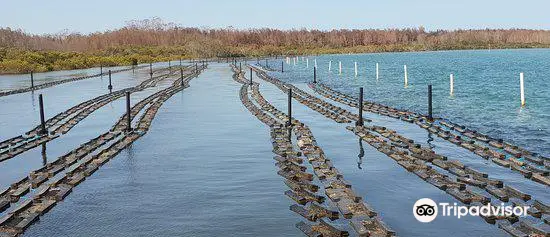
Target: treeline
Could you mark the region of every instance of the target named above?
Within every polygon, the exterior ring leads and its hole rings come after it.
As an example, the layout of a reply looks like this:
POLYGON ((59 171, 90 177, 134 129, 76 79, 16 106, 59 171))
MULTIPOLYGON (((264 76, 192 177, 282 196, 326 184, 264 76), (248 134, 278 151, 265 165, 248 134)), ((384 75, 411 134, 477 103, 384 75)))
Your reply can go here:
POLYGON ((294 30, 261 29, 239 30, 231 28, 221 29, 205 29, 181 27, 172 23, 166 23, 157 18, 128 22, 125 27, 111 31, 83 34, 66 32, 48 35, 32 35, 20 30, 0 28, 0 72, 18 72, 31 69, 38 71, 87 67, 102 64, 117 65, 128 64, 134 60, 145 62, 171 59, 237 56, 252 56, 294 54, 351 53, 370 52, 413 51, 462 49, 508 48, 550 47, 550 31, 517 29, 503 30, 463 30, 447 31, 443 30, 428 32, 423 28, 372 30, 337 30, 325 31, 300 29, 294 30))

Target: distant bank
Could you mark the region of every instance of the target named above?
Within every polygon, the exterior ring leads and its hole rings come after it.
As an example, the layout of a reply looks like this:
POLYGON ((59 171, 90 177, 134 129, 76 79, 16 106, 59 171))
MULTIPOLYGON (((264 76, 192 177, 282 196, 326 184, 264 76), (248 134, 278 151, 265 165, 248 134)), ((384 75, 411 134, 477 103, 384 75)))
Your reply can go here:
POLYGON ((36 35, 8 28, 0 28, 0 74, 21 73, 76 69, 104 66, 118 66, 162 61, 197 58, 232 57, 252 57, 282 55, 346 54, 351 53, 431 51, 444 50, 539 48, 550 48, 550 31, 521 29, 448 30, 426 31, 423 27, 400 29, 342 29, 326 31, 302 29, 285 30, 271 29, 257 29, 239 30, 231 28, 209 29, 182 27, 169 22, 140 20, 119 29, 89 34, 67 33, 36 35))

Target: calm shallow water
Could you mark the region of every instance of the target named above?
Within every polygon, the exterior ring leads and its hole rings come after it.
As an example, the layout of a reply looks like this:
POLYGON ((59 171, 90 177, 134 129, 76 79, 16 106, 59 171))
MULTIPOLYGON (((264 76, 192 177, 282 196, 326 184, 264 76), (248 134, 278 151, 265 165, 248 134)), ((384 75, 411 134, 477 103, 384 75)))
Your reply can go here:
MULTIPOLYGON (((45 83, 64 79, 84 76, 98 74, 101 72, 101 68, 97 67, 98 68, 78 69, 74 70, 54 71, 50 72, 34 73, 33 77, 35 85, 39 85, 45 83)), ((7 90, 11 90, 25 88, 30 87, 31 83, 30 74, 12 74, 10 75, 0 75, 0 91, 7 90)), ((106 72, 109 70, 115 70, 127 68, 129 67, 125 66, 120 66, 118 67, 104 67, 102 72, 106 72)))
MULTIPOLYGON (((309 68, 301 57, 296 66, 285 64, 285 73, 273 72, 273 75, 290 82, 309 82, 313 80, 313 72, 314 58, 317 58, 318 78, 321 82, 347 94, 357 95, 359 87, 364 87, 365 99, 400 108, 427 113, 427 84, 433 84, 434 115, 450 119, 456 122, 517 144, 539 153, 550 155, 550 82, 548 78, 550 71, 550 49, 523 49, 519 50, 446 51, 434 52, 362 54, 350 55, 327 55, 309 58, 309 68), (520 108, 519 72, 525 73, 525 88, 527 107, 520 108), (454 76, 454 96, 449 96, 449 76, 452 72, 454 76), (407 65, 409 86, 405 89, 403 65, 407 65), (380 80, 376 80, 375 63, 379 63, 380 80), (354 62, 358 62, 358 76, 354 77, 354 62), (342 62, 342 74, 338 75, 338 61, 342 62), (328 62, 332 60, 332 71, 328 72, 328 62)), ((281 60, 269 62, 272 67, 280 70, 281 60)))
POLYGON ((164 104, 154 121, 149 133, 100 169, 74 190, 72 194, 28 230, 24 236, 218 236, 222 235, 237 236, 299 236, 301 232, 293 225, 301 219, 287 208, 293 203, 284 196, 285 186, 281 177, 276 174, 268 129, 243 107, 238 97, 239 85, 231 79, 230 69, 225 65, 214 66, 190 83, 191 87, 174 96, 164 104))
MULTIPOLYGON (((276 174, 268 129, 247 111, 239 100, 240 85, 231 79, 231 72, 227 64, 211 64, 209 69, 191 82, 190 87, 169 99, 161 108, 148 133, 89 177, 66 198, 26 231, 26 236, 303 236, 294 225, 303 218, 288 209, 293 202, 282 193, 287 189, 282 178, 276 174)), ((418 198, 429 197, 437 201, 455 202, 452 197, 410 173, 383 154, 363 142, 365 157, 358 159, 360 147, 358 137, 345 129, 345 125, 338 124, 294 101, 293 110, 295 117, 308 124, 320 145, 338 168, 353 185, 354 190, 379 212, 383 220, 401 236, 507 236, 503 231, 477 217, 470 217, 462 219, 440 218, 429 224, 419 225, 411 213, 413 204, 418 198)), ((48 144, 47 155, 51 160, 108 129, 124 112, 124 98, 104 107, 93 113, 65 135, 48 144)), ((486 161, 439 138, 431 142, 437 151, 486 172, 546 202, 550 202, 550 194, 545 187, 525 179, 514 173, 486 161)), ((36 125, 38 115, 30 93, 0 98, 0 118, 2 139, 17 135, 36 125), (20 112, 33 109, 32 113, 20 112)), ((65 102, 49 104, 47 115, 49 117, 78 103, 106 92, 107 83, 105 79, 71 83, 43 90, 47 101, 50 98, 65 102), (77 87, 79 93, 72 92, 77 87)), ((0 190, 42 164, 41 148, 38 147, 14 159, 0 164, 0 190)), ((414 125, 372 114, 366 114, 378 124, 389 127, 421 143, 428 144, 427 132, 414 125)), ((266 99, 282 111, 286 111, 286 96, 275 87, 255 78, 261 85, 260 89, 266 99)), ((120 73, 115 89, 135 85, 148 76, 145 68, 134 75, 130 72, 120 73)), ((289 81, 292 74, 295 85, 313 94, 301 80, 306 81, 305 70, 296 68, 291 73, 284 73, 289 81)), ((132 95, 132 104, 160 88, 158 87, 132 95)), ((335 86, 346 81, 334 79, 335 86)))

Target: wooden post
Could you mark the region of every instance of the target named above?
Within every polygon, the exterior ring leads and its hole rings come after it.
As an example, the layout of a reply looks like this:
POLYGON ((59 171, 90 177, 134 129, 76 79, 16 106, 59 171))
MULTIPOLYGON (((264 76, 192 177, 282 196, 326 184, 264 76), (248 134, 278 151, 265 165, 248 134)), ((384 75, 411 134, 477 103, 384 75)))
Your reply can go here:
POLYGON ((407 67, 408 66, 404 65, 404 87, 407 87, 408 85, 408 78, 407 67))
POLYGON ((131 125, 131 115, 130 98, 130 93, 128 90, 126 93, 126 101, 127 119, 127 132, 130 132, 132 130, 131 125))
POLYGON ((152 79, 153 76, 152 63, 150 63, 150 76, 152 79))
POLYGON ((100 74, 102 75, 103 74, 102 65, 100 65, 100 74))
POLYGON ((433 122, 432 107, 432 84, 428 85, 428 120, 431 122, 433 122))
POLYGON ((362 126, 364 125, 363 116, 363 87, 360 87, 359 94, 359 105, 358 103, 359 109, 359 119, 356 124, 356 126, 362 126))
POLYGON ((39 133, 40 135, 44 135, 48 133, 46 129, 45 120, 44 108, 43 101, 43 95, 41 94, 39 94, 39 109, 41 125, 41 129, 39 133))
POLYGON ((380 79, 379 78, 379 65, 380 64, 376 63, 376 80, 380 79))
POLYGON ((450 96, 453 96, 454 92, 454 75, 452 74, 450 74, 450 96))
POLYGON ((526 103, 525 102, 524 85, 524 73, 522 73, 524 72, 520 73, 520 94, 521 106, 524 107, 526 103))

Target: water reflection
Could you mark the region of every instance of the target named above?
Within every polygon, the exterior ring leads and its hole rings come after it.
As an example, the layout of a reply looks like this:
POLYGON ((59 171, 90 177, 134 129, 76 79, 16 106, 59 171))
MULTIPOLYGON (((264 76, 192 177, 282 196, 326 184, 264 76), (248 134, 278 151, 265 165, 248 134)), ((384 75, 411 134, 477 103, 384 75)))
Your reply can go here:
POLYGON ((135 183, 135 182, 137 178, 137 170, 135 149, 133 148, 133 144, 130 144, 125 150, 128 155, 126 161, 127 168, 129 172, 127 173, 129 174, 128 178, 130 183, 135 183))
POLYGON ((363 146, 362 140, 361 138, 357 139, 359 140, 359 151, 357 163, 358 167, 358 169, 362 169, 361 164, 362 166, 363 158, 365 154, 363 146))
POLYGON ((432 143, 434 140, 431 133, 428 132, 428 136, 427 143, 430 149, 436 148, 435 147, 432 143))
POLYGON ((291 144, 292 142, 292 126, 288 126, 288 140, 291 144))
POLYGON ((46 143, 42 143, 42 149, 41 153, 42 157, 42 163, 44 167, 47 163, 47 156, 46 147, 46 143))
POLYGON ((35 90, 31 91, 31 102, 33 109, 36 107, 35 98, 34 91, 35 90))

